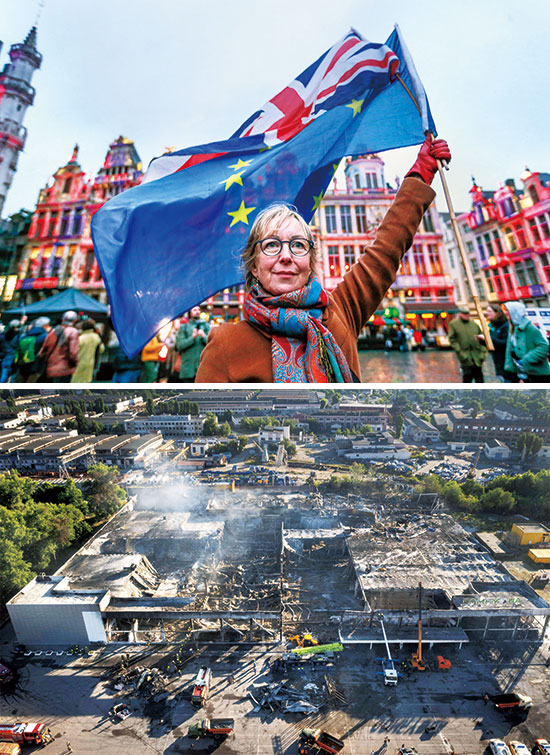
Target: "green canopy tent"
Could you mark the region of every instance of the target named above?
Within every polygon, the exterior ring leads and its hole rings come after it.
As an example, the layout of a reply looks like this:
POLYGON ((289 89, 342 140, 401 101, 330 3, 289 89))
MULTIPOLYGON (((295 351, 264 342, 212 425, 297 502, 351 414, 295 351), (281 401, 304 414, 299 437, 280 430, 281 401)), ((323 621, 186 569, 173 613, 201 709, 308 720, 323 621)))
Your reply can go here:
POLYGON ((2 314, 2 319, 7 320, 11 319, 15 316, 27 315, 29 319, 40 316, 60 315, 69 310, 97 319, 105 319, 109 312, 109 307, 76 289, 70 288, 27 306, 23 305, 6 310, 2 314))

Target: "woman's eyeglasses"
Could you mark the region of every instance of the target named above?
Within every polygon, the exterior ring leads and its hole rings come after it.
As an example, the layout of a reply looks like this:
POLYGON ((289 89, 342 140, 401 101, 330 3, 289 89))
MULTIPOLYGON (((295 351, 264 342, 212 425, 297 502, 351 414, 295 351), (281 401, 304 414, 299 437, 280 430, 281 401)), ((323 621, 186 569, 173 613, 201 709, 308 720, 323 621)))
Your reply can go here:
POLYGON ((284 243, 288 244, 289 249, 292 254, 297 257, 303 257, 310 253, 314 243, 306 238, 298 237, 293 238, 288 241, 283 241, 277 237, 269 237, 258 241, 261 251, 264 255, 273 257, 278 255, 281 251, 284 243))

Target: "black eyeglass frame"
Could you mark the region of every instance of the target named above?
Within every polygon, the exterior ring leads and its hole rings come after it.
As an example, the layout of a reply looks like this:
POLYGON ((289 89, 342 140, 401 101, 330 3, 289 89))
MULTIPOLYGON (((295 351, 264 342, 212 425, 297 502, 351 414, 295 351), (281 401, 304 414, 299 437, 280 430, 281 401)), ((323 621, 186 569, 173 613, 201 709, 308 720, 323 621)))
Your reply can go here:
POLYGON ((285 243, 288 244, 289 250, 292 255, 296 257, 304 257, 308 255, 314 247, 314 243, 310 240, 304 237, 297 236, 285 241, 282 240, 277 237, 268 237, 258 240, 256 244, 260 245, 260 250, 265 256, 274 257, 278 256, 281 252, 285 243), (261 246, 267 241, 275 241, 279 243, 279 249, 274 253, 270 253, 265 251, 261 246), (308 246, 307 250, 303 253, 298 254, 294 251, 291 246, 294 241, 298 241, 305 242, 308 246))

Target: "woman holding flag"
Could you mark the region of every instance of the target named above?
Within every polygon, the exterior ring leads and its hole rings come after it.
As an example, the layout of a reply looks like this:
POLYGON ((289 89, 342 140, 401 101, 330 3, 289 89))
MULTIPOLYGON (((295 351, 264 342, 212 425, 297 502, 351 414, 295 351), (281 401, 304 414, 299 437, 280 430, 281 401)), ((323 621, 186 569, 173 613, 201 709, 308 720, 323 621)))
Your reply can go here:
POLYGON ((256 217, 242 256, 246 279, 246 294, 243 320, 234 324, 225 324, 212 330, 202 356, 195 382, 360 382, 357 337, 395 279, 403 256, 411 244, 422 217, 435 195, 430 185, 438 168, 437 161, 451 159, 447 142, 429 135, 422 146, 416 161, 408 173, 379 229, 375 240, 334 291, 326 293, 315 273, 317 257, 311 229, 298 213, 284 205, 272 205, 256 217))

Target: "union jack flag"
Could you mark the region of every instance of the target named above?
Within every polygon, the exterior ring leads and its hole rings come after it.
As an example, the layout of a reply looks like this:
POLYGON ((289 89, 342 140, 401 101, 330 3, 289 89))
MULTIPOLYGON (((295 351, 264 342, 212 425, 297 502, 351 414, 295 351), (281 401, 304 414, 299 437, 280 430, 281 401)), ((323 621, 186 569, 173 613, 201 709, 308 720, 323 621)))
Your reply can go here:
POLYGON ((388 84, 399 66, 399 60, 395 53, 384 44, 370 43, 353 29, 286 87, 249 118, 233 135, 240 137, 264 133, 266 143, 271 145, 289 140, 303 129, 313 120, 334 107, 349 102, 369 89, 379 90, 388 84))
MULTIPOLYGON (((245 145, 233 140, 257 136, 264 145, 271 146, 291 139, 316 118, 335 107, 358 98, 367 90, 375 94, 390 83, 399 67, 399 58, 386 44, 370 43, 352 28, 346 35, 288 85, 245 121, 229 140, 223 143, 225 147, 233 141, 236 152, 253 148, 255 139, 248 140, 245 145)), ((201 152, 190 154, 188 149, 169 153, 153 159, 149 166, 144 183, 228 153, 217 149, 218 142, 200 146, 201 152)))

